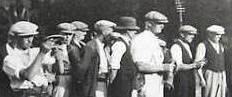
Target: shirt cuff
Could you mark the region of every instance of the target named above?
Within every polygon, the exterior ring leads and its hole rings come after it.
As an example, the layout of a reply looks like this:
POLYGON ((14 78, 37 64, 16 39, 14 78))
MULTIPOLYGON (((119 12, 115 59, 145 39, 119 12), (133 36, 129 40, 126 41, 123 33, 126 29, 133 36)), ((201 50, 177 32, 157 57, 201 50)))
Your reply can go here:
POLYGON ((44 86, 48 86, 48 81, 45 76, 41 75, 35 75, 31 80, 31 82, 35 84, 36 87, 44 86))
POLYGON ((17 69, 16 68, 15 73, 16 78, 21 79, 20 75, 20 71, 23 69, 17 69))

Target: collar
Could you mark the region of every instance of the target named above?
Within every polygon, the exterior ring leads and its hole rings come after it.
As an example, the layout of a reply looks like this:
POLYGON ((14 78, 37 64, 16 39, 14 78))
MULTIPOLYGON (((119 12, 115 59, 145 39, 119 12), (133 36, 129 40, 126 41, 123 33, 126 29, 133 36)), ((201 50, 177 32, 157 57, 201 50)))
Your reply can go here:
POLYGON ((154 33, 148 30, 144 30, 144 33, 147 34, 153 38, 159 39, 158 38, 155 34, 152 34, 154 33))
POLYGON ((16 48, 12 49, 14 50, 14 53, 21 54, 27 54, 28 56, 30 49, 23 50, 16 48))
POLYGON ((14 48, 9 45, 9 43, 6 43, 6 49, 8 54, 9 54, 13 53, 14 49, 14 48))
POLYGON ((219 43, 216 43, 209 39, 207 40, 213 45, 219 45, 219 43))
POLYGON ((126 45, 130 45, 130 43, 131 39, 127 36, 123 35, 120 37, 128 44, 126 45))

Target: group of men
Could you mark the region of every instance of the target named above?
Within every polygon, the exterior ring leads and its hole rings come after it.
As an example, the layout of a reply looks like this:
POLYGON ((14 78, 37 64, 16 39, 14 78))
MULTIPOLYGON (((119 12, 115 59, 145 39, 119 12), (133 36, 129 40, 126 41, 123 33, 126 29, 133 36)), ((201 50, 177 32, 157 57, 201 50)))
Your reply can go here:
POLYGON ((225 34, 225 30, 222 26, 216 25, 211 25, 206 29, 208 38, 199 44, 196 49, 196 54, 193 54, 190 45, 197 33, 197 29, 190 25, 184 25, 179 28, 179 36, 169 50, 166 50, 166 42, 160 39, 159 35, 164 28, 164 24, 169 22, 165 15, 157 11, 150 11, 145 16, 144 26, 144 31, 140 32, 140 27, 137 26, 135 17, 125 16, 120 17, 117 24, 107 20, 99 20, 94 25, 95 34, 94 38, 85 44, 82 40, 85 38, 86 33, 89 29, 86 23, 79 21, 75 21, 71 23, 61 23, 57 25, 57 33, 44 37, 39 47, 33 47, 33 37, 38 34, 38 26, 32 22, 22 21, 17 22, 10 27, 9 32, 8 43, 1 48, 1 60, 3 65, 2 69, 5 76, 11 89, 8 89, 6 85, 4 91, 1 95, 11 95, 8 97, 164 97, 164 86, 169 87, 173 97, 197 97, 197 84, 202 88, 202 97, 226 97, 226 93, 227 89, 226 85, 224 48, 220 41, 221 35, 225 34))

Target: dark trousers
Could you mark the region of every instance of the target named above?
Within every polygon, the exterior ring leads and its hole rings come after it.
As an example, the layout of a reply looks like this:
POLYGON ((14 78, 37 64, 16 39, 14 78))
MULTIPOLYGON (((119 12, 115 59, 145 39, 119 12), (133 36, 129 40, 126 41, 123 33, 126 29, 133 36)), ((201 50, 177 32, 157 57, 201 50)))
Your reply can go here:
POLYGON ((109 89, 109 94, 108 92, 109 96, 107 97, 131 97, 131 93, 133 88, 133 85, 135 74, 132 70, 119 70, 116 77, 113 82, 114 83, 110 84, 109 89))
POLYGON ((174 81, 174 89, 173 94, 174 92, 174 97, 195 97, 195 80, 194 76, 193 71, 182 71, 178 72, 175 76, 174 81))
MULTIPOLYGON (((10 86, 10 81, 7 76, 4 72, 0 70, 0 97, 14 97, 14 93, 10 86)), ((17 97, 16 95, 15 97, 17 97)))

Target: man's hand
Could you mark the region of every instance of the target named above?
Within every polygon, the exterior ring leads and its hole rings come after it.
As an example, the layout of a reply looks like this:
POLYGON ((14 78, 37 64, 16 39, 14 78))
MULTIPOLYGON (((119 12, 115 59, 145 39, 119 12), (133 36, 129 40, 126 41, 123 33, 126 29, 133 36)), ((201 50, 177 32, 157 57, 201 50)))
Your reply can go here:
POLYGON ((206 85, 206 81, 205 80, 201 80, 200 82, 200 86, 203 87, 207 86, 206 85))
POLYGON ((205 59, 203 59, 194 63, 194 68, 198 69, 203 67, 207 62, 207 60, 205 59))
POLYGON ((173 61, 169 64, 163 64, 163 70, 169 72, 173 72, 176 66, 174 61, 173 61))
POLYGON ((50 40, 47 40, 41 44, 40 49, 41 49, 40 52, 42 53, 46 53, 50 51, 51 49, 52 47, 53 49, 54 42, 50 40))
POLYGON ((110 83, 112 83, 116 77, 117 73, 117 70, 112 70, 112 72, 110 74, 109 79, 110 83))

